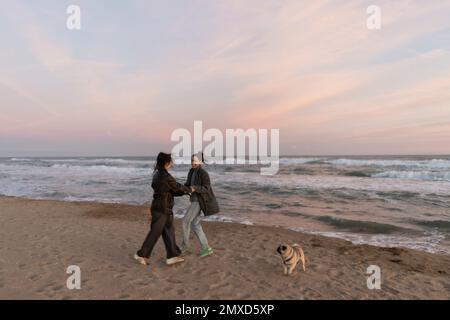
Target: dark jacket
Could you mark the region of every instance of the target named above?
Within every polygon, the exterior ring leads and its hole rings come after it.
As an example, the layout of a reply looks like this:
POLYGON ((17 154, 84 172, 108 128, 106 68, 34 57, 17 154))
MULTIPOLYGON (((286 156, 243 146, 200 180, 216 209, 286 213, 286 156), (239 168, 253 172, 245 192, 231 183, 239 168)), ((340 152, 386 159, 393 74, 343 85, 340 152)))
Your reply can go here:
POLYGON ((198 181, 195 187, 198 200, 200 207, 203 212, 205 216, 213 215, 219 212, 219 206, 215 196, 212 189, 208 172, 201 167, 197 169, 191 168, 188 174, 187 181, 184 186, 191 187, 190 183, 192 175, 194 170, 198 170, 198 181))
POLYGON ((151 206, 151 211, 159 212, 169 214, 173 214, 172 210, 174 205, 174 196, 181 196, 190 192, 190 188, 186 187, 181 184, 176 182, 175 178, 171 175, 164 169, 159 169, 154 172, 152 182, 152 187, 154 191, 153 196, 153 200, 151 206))

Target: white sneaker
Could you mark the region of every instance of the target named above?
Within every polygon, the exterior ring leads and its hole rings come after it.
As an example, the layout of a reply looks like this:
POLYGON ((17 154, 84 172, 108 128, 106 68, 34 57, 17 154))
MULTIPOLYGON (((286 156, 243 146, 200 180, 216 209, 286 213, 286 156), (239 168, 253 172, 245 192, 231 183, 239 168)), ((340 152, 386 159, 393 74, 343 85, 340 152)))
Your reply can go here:
POLYGON ((186 261, 182 258, 178 257, 172 257, 174 258, 167 259, 166 262, 167 265, 172 265, 186 261))
POLYGON ((148 259, 143 257, 138 256, 137 254, 138 253, 134 254, 134 259, 139 263, 143 265, 148 265, 149 263, 148 264, 148 259))

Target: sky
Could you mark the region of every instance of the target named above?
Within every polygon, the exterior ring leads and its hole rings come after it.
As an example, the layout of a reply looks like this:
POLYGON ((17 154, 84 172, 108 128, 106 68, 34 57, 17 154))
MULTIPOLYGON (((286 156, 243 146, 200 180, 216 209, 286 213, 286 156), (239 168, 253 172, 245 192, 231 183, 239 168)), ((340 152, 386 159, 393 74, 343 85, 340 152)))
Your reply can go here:
POLYGON ((193 131, 194 120, 201 120, 205 129, 280 129, 280 154, 291 155, 431 154, 450 154, 450 0, 373 0, 369 1, 293 0, 171 0, 167 1, 71 0, 0 0, 0 156, 124 156, 153 155, 160 151, 169 151, 176 143, 170 141, 171 132, 180 127, 193 131), (66 26, 68 5, 78 5, 81 10, 81 30, 69 30, 66 26), (367 7, 374 4, 381 8, 381 30, 367 29, 367 7))

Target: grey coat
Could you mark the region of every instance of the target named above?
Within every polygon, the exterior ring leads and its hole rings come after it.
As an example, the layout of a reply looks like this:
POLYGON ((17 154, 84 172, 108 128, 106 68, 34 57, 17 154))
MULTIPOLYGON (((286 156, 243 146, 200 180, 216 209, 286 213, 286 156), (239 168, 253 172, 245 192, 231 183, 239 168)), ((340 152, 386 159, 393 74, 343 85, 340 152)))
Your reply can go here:
MULTIPOLYGON (((217 213, 220 211, 218 203, 212 189, 208 172, 201 167, 195 170, 198 170, 197 185, 193 186, 195 187, 198 200, 200 207, 206 217, 217 213)), ((191 168, 188 174, 187 180, 184 186, 191 187, 191 179, 194 169, 191 168)))

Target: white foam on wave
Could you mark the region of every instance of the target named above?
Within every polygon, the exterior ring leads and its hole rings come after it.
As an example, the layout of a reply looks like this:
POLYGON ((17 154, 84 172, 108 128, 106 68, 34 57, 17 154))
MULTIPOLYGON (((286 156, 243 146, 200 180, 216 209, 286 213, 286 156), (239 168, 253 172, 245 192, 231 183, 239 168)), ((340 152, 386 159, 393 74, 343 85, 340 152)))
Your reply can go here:
POLYGON ((77 162, 81 164, 96 164, 100 163, 111 164, 122 164, 127 165, 125 164, 134 165, 143 165, 147 164, 152 165, 156 162, 153 160, 130 159, 118 158, 95 158, 63 159, 44 158, 39 160, 47 162, 66 163, 64 162, 71 163, 77 162))
POLYGON ((343 159, 327 160, 325 162, 335 165, 352 166, 364 166, 387 167, 397 166, 402 167, 414 167, 436 169, 441 169, 450 168, 450 159, 441 159, 419 160, 407 160, 393 159, 389 160, 387 159, 383 160, 369 159, 366 160, 362 159, 349 159, 341 158, 343 159))
MULTIPOLYGON (((111 198, 91 197, 83 197, 71 196, 69 195, 59 200, 63 201, 70 202, 93 202, 97 203, 116 204, 125 204, 124 200, 120 198, 111 198)), ((41 198, 44 199, 46 198, 41 198)))
POLYGON ((309 189, 320 190, 333 189, 369 191, 397 191, 414 192, 426 194, 432 193, 446 195, 450 195, 450 181, 439 181, 421 180, 419 184, 416 180, 406 179, 378 179, 362 177, 335 176, 331 175, 286 175, 264 176, 256 174, 239 172, 227 173, 217 173, 211 172, 212 181, 218 181, 222 184, 229 184, 233 185, 237 183, 242 187, 247 185, 265 187, 287 189, 301 189, 305 188, 309 189))
POLYGON ((356 234, 341 232, 323 232, 307 230, 300 227, 293 228, 287 228, 290 230, 305 233, 346 240, 358 245, 362 244, 366 244, 379 247, 394 248, 401 247, 433 253, 437 253, 450 254, 450 249, 440 245, 441 241, 445 240, 445 235, 437 231, 428 232, 424 232, 423 236, 415 237, 396 236, 388 235, 368 235, 356 234))
POLYGON ((101 172, 121 173, 126 174, 147 174, 150 170, 147 168, 140 168, 124 167, 120 167, 104 165, 100 165, 82 166, 78 165, 60 164, 54 164, 49 168, 58 169, 65 169, 70 170, 76 172, 82 171, 101 172))
POLYGON ((316 161, 319 161, 327 158, 320 158, 306 157, 304 158, 280 158, 280 164, 287 165, 300 164, 304 164, 316 161))
POLYGON ((372 173, 372 177, 381 178, 391 178, 404 179, 421 180, 444 181, 450 181, 450 171, 387 171, 379 173, 373 174, 372 173))
MULTIPOLYGON (((204 222, 205 221, 217 222, 232 223, 236 223, 246 225, 254 225, 254 223, 253 222, 249 220, 245 220, 237 218, 233 218, 226 216, 217 214, 215 215, 214 215, 203 217, 204 222)), ((175 214, 174 212, 174 217, 177 219, 183 219, 185 215, 186 210, 178 210, 175 214)))
POLYGON ((70 159, 64 158, 60 159, 48 158, 50 159, 44 158, 40 158, 39 161, 52 162, 70 162, 68 163, 75 162, 81 162, 84 160, 82 159, 75 159, 77 158, 70 159))

